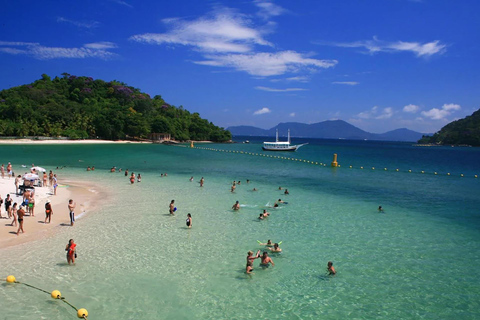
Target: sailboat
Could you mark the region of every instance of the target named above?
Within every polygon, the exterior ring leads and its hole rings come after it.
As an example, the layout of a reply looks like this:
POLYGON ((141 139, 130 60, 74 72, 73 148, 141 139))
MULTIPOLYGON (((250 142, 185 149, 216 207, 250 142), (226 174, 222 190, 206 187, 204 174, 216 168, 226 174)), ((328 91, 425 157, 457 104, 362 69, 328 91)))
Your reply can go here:
POLYGON ((308 143, 297 145, 292 145, 290 141, 290 130, 288 130, 288 141, 279 141, 278 138, 278 130, 276 130, 276 141, 274 142, 264 142, 263 145, 263 150, 268 151, 295 151, 302 146, 307 144, 308 143))

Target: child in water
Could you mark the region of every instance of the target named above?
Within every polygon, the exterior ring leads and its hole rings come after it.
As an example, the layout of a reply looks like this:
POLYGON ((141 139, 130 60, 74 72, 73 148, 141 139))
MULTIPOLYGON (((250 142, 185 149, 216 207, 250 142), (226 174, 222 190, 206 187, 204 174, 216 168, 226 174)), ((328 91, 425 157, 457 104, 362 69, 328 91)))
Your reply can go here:
POLYGON ((327 271, 329 275, 335 275, 336 273, 334 266, 333 268, 333 264, 330 260, 327 264, 327 271))

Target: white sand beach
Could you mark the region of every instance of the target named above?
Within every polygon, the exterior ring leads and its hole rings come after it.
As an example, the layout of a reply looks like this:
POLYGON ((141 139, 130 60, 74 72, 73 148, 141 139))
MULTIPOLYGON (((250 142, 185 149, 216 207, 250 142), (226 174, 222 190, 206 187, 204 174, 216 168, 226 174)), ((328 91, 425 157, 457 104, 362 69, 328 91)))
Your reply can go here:
POLYGON ((67 140, 61 139, 57 140, 53 139, 52 140, 30 139, 0 139, 0 144, 5 145, 31 144, 40 145, 45 145, 52 144, 56 145, 61 144, 131 144, 129 143, 136 144, 140 144, 144 143, 148 144, 153 142, 147 141, 141 141, 119 140, 114 140, 116 141, 110 140, 93 139, 77 140, 67 140))
MULTIPOLYGON (((70 227, 69 213, 68 208, 68 200, 73 199, 76 204, 75 215, 76 217, 89 211, 91 211, 100 196, 92 186, 68 181, 63 181, 59 176, 59 185, 57 189, 57 195, 53 195, 53 188, 49 186, 39 187, 35 187, 35 205, 34 216, 29 214, 25 215, 23 228, 25 233, 16 234, 18 226, 11 226, 12 219, 7 219, 8 215, 6 212, 4 202, 1 206, 0 233, 0 248, 16 245, 30 241, 36 241, 52 234, 61 227, 70 227), (53 214, 51 219, 51 223, 44 223, 45 219, 45 204, 47 200, 51 200, 53 214)), ((4 201, 8 193, 12 199, 12 206, 15 201, 19 207, 23 200, 23 196, 15 194, 15 179, 6 177, 3 180, 0 176, 0 196, 4 201)))

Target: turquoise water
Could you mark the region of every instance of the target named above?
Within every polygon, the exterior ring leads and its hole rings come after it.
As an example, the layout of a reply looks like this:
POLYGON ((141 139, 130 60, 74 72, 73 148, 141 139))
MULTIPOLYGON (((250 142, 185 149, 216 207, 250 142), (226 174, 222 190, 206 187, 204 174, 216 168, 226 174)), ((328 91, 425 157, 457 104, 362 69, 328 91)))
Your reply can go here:
MULTIPOLYGON (((480 212, 479 208, 480 182, 480 150, 473 148, 418 148, 407 144, 317 140, 295 153, 264 153, 329 164, 335 152, 342 167, 335 169, 304 162, 237 153, 157 145, 0 146, 1 154, 15 165, 33 163, 46 167, 67 166, 58 172, 61 179, 85 181, 90 180, 110 194, 99 209, 81 218, 73 228, 60 227, 56 235, 44 240, 1 250, 0 268, 5 276, 14 273, 18 280, 50 291, 57 288, 74 305, 89 310, 89 319, 428 319, 480 319, 480 212), (283 254, 271 254, 276 266, 262 270, 255 261, 255 275, 244 274, 246 252, 260 248, 256 240, 282 241, 283 254), (79 256, 75 268, 65 265, 64 248, 69 238, 77 240, 79 256), (142 182, 131 186, 123 174, 107 172, 112 165, 142 174, 142 182), (273 215, 262 222, 256 219, 264 207, 280 197, 289 203, 278 209, 268 209, 273 215), (338 273, 334 278, 325 275, 327 261, 332 261, 338 273), (175 216, 168 216, 168 205, 173 198, 178 209, 175 216), (193 229, 184 227, 187 212, 193 213, 193 229), (229 190, 232 180, 242 181, 233 195, 229 190), (238 213, 229 209, 237 199, 243 206, 238 213), (96 172, 85 172, 86 165, 96 165, 96 172), (205 176, 205 186, 201 189, 196 181, 205 176), (290 195, 285 196, 278 186, 288 188, 290 195), (378 205, 384 206, 385 214, 377 211, 378 205), (166 171, 169 177, 160 177, 166 171)), ((2 284, 0 288, 1 317, 27 319, 75 319, 75 312, 67 305, 53 300, 46 294, 23 286, 2 284)), ((197 145, 202 148, 263 154, 260 143, 197 145)))

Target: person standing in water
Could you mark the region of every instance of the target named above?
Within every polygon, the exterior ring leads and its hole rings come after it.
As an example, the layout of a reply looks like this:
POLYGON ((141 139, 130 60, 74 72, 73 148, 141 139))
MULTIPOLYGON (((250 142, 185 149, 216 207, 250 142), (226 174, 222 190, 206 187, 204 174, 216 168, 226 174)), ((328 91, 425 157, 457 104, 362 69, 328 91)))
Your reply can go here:
POLYGON ((328 261, 327 266, 327 271, 329 275, 335 275, 336 273, 336 271, 334 267, 333 268, 333 263, 330 261, 328 261))
POLYGON ((269 257, 267 252, 265 251, 264 251, 262 256, 261 257, 261 261, 260 265, 264 267, 268 267, 270 263, 273 267, 274 265, 274 264, 273 260, 269 257))
POLYGON ((73 226, 75 221, 74 214, 74 210, 76 206, 76 202, 75 204, 72 199, 70 199, 68 204, 69 214, 70 218, 71 226, 73 226))
POLYGON ((187 214, 186 224, 188 228, 191 228, 193 224, 192 218, 190 213, 187 214))
POLYGON ((75 264, 76 252, 76 244, 75 244, 73 239, 70 239, 69 242, 66 247, 65 251, 67 251, 66 255, 67 261, 69 265, 73 263, 74 264, 75 264))
POLYGON ((238 199, 236 202, 232 207, 232 209, 236 211, 240 209, 240 205, 238 199))
POLYGON ((50 201, 51 200, 47 200, 45 206, 45 211, 46 217, 44 223, 49 223, 51 222, 51 217, 53 213, 52 207, 50 201), (48 219, 48 222, 47 221, 48 219))
POLYGON ((169 206, 169 213, 172 215, 174 215, 175 208, 174 205, 175 200, 171 200, 171 202, 169 206))
POLYGON ((202 177, 199 182, 200 183, 200 187, 203 187, 204 182, 204 178, 202 177))

